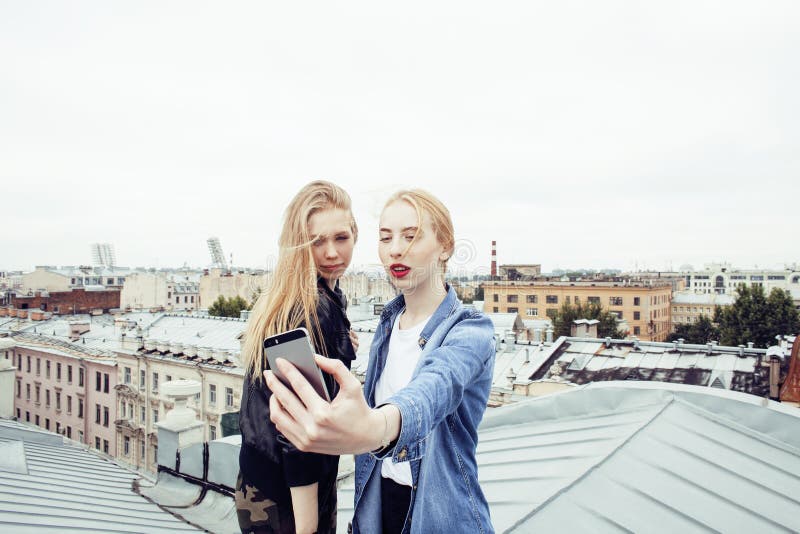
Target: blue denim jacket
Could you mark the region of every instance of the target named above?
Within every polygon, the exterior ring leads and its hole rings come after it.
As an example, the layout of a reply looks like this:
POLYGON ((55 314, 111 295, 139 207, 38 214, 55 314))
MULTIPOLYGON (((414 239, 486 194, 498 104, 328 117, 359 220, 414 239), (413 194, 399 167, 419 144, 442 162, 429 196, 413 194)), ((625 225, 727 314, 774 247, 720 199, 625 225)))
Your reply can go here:
MULTIPOLYGON (((453 289, 449 288, 445 298, 422 331, 419 343, 423 350, 409 385, 385 402, 398 406, 402 416, 401 430, 393 448, 378 455, 364 454, 356 456, 353 532, 367 534, 381 531, 380 461, 410 461, 413 482, 410 508, 403 531, 413 533, 458 532, 478 533, 493 532, 487 503, 478 482, 475 454, 478 439, 477 428, 485 411, 490 391, 495 352, 493 324, 484 314, 462 307, 453 289)), ((392 325, 405 306, 402 294, 387 304, 381 316, 371 347, 364 392, 368 404, 374 408, 375 386, 385 366, 392 325)))

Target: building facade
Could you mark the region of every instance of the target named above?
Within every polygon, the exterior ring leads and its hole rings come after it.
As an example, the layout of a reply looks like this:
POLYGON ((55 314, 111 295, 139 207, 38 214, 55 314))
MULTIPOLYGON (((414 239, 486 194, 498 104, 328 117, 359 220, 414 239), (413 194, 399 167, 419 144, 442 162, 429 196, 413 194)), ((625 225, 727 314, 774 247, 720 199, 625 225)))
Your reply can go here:
POLYGON ((629 325, 629 334, 643 340, 664 341, 671 330, 671 303, 672 285, 669 281, 651 281, 641 282, 628 280, 610 281, 583 281, 539 280, 518 282, 505 280, 484 282, 484 313, 519 313, 523 319, 553 318, 563 304, 598 303, 629 325))
POLYGON ((729 264, 709 264, 702 270, 683 273, 686 280, 686 289, 697 293, 712 294, 724 294, 735 295, 736 287, 743 283, 751 287, 760 286, 767 295, 775 288, 789 291, 796 304, 800 305, 800 268, 796 265, 789 265, 783 270, 763 270, 756 269, 748 270, 732 268, 729 264))
POLYGON ((692 291, 673 292, 671 307, 671 315, 673 327, 682 324, 692 324, 697 322, 701 316, 705 316, 713 320, 716 307, 726 307, 732 305, 735 301, 734 296, 729 294, 707 293, 696 293, 692 291))
POLYGON ((113 357, 85 354, 70 349, 65 343, 59 344, 52 340, 38 340, 33 337, 23 336, 14 338, 16 345, 12 352, 12 360, 16 366, 15 411, 18 419, 61 434, 69 438, 86 444, 113 456, 116 449, 116 434, 114 426, 116 415, 116 363, 113 357))

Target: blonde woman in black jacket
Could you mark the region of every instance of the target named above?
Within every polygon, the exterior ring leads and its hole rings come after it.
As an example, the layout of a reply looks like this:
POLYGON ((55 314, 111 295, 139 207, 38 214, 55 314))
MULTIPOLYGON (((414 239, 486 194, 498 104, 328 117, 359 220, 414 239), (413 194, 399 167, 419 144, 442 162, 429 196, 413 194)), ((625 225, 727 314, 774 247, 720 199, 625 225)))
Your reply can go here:
MULTIPOLYGON (((357 348, 357 341, 346 315, 346 300, 338 286, 338 280, 350 263, 357 236, 357 227, 352 215, 350 199, 346 192, 332 183, 317 181, 307 185, 297 194, 287 208, 280 240, 279 258, 270 286, 257 301, 252 311, 243 349, 243 363, 246 369, 240 414, 241 441, 240 468, 235 497, 241 532, 268 533, 327 533, 336 531, 336 482, 338 456, 300 452, 280 435, 270 420, 269 407, 270 390, 265 385, 261 372, 264 360, 263 342, 266 337, 303 326, 308 330, 317 353, 340 360, 349 368, 357 348)), ((327 373, 325 377, 331 399, 336 393, 337 383, 327 373)))

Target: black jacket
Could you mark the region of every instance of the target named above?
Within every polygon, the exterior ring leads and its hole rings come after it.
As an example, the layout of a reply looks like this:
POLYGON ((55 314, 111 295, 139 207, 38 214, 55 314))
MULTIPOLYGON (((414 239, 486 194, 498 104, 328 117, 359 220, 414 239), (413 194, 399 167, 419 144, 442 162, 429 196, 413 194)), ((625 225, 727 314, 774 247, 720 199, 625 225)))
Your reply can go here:
MULTIPOLYGON (((247 374, 244 380, 239 422, 242 439, 240 455, 240 467, 243 477, 265 491, 264 481, 275 480, 275 476, 264 471, 280 465, 288 487, 304 486, 319 481, 323 474, 338 465, 338 457, 300 452, 280 434, 270 419, 269 410, 270 391, 262 380, 252 380, 247 374)), ((340 359, 349 369, 356 356, 349 335, 350 323, 346 315, 347 301, 338 286, 332 291, 323 280, 318 279, 319 300, 317 314, 325 347, 315 346, 317 353, 340 359)), ((338 385, 329 374, 323 373, 331 399, 338 392, 338 385)))

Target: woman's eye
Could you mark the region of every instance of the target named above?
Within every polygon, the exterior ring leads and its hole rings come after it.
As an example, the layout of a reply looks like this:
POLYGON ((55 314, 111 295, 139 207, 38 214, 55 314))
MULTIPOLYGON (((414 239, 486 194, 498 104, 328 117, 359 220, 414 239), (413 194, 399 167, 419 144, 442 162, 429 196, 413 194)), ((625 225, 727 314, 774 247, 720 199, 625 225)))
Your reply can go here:
POLYGON ((337 236, 337 241, 345 241, 349 240, 349 236, 343 235, 337 236))
POLYGON ((411 235, 406 235, 405 238, 407 241, 411 241, 413 240, 415 236, 413 234, 411 235))
POLYGON ((312 241, 312 246, 317 247, 322 246, 325 240, 319 239, 312 241))
POLYGON ((379 241, 383 243, 387 243, 391 241, 391 238, 389 237, 381 237, 380 236, 379 241))

